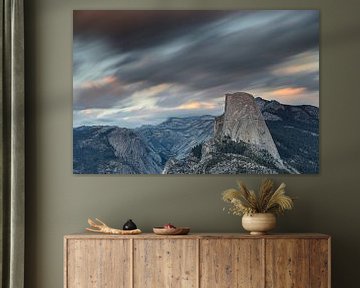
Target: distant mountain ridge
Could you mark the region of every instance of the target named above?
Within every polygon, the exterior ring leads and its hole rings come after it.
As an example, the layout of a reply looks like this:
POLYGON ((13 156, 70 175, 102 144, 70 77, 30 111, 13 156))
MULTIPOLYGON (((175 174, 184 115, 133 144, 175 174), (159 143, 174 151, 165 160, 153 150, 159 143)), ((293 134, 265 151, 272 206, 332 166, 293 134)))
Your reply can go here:
POLYGON ((133 129, 121 128, 114 126, 82 126, 73 129, 73 170, 75 174, 161 174, 167 160, 173 157, 180 159, 190 152, 192 148, 200 143, 207 141, 211 137, 213 130, 214 116, 204 115, 206 116, 180 118, 176 117, 172 117, 157 125, 148 125, 133 129))
POLYGON ((137 134, 130 129, 111 126, 84 126, 73 129, 73 172, 76 174, 156 174, 161 173, 163 164, 161 158, 158 153, 137 134))
POLYGON ((113 126, 81 126, 73 129, 73 170, 75 174, 117 174, 206 173, 214 174, 229 173, 258 173, 262 174, 283 173, 319 173, 319 108, 308 105, 295 106, 282 104, 276 101, 268 101, 257 96, 254 100, 264 120, 281 159, 284 163, 284 167, 279 167, 273 156, 265 149, 259 149, 255 146, 240 140, 236 142, 224 137, 222 141, 214 140, 217 125, 214 116, 172 117, 157 125, 147 125, 133 129, 121 128, 113 126), (201 153, 208 155, 208 159, 198 158, 201 153))
POLYGON ((213 130, 214 116, 205 115, 203 116, 197 116, 181 118, 179 117, 172 117, 157 125, 152 126, 148 125, 133 130, 138 134, 167 160, 172 157, 179 159, 183 158, 186 154, 190 152, 192 148, 200 143, 207 141, 212 136, 213 130))
POLYGON ((257 97, 255 100, 262 113, 276 145, 282 160, 283 160, 303 174, 314 174, 319 172, 319 108, 311 105, 290 105, 282 104, 274 100, 270 101, 257 97))

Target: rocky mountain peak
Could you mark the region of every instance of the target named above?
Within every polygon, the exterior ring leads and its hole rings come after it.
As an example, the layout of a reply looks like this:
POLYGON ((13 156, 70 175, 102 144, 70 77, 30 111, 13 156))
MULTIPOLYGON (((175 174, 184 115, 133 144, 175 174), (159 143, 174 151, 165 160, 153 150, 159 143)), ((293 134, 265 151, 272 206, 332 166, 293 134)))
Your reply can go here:
POLYGON ((227 137, 236 142, 242 141, 246 143, 255 145, 259 148, 267 151, 276 159, 280 159, 278 151, 271 135, 261 112, 254 98, 251 94, 243 92, 238 92, 225 95, 225 109, 224 114, 215 119, 214 130, 215 137, 222 138, 227 137))

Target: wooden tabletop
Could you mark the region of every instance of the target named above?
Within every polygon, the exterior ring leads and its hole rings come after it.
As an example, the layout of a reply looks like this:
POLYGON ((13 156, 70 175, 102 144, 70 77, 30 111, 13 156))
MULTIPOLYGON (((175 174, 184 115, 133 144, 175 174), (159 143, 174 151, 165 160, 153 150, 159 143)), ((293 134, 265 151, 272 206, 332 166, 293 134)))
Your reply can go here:
POLYGON ((153 233, 144 233, 136 235, 113 235, 97 233, 83 232, 85 233, 78 233, 66 235, 63 237, 66 239, 131 239, 161 239, 165 238, 167 239, 171 238, 194 239, 213 238, 236 239, 246 238, 269 239, 273 238, 280 239, 307 239, 311 238, 316 239, 328 239, 331 237, 329 235, 317 233, 291 233, 281 234, 275 233, 263 235, 252 235, 245 233, 190 233, 187 235, 157 235, 153 233))

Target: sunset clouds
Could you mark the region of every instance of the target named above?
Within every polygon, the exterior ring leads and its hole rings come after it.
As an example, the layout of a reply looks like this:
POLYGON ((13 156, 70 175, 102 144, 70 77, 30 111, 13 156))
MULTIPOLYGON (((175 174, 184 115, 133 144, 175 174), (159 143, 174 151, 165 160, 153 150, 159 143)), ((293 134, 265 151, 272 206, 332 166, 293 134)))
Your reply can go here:
POLYGON ((238 91, 245 91, 267 99, 273 99, 290 104, 308 104, 318 106, 319 96, 318 11, 282 11, 74 11, 73 93, 74 111, 74 127, 82 125, 116 125, 126 127, 135 127, 146 124, 156 124, 171 116, 218 115, 223 111, 223 94, 238 91))

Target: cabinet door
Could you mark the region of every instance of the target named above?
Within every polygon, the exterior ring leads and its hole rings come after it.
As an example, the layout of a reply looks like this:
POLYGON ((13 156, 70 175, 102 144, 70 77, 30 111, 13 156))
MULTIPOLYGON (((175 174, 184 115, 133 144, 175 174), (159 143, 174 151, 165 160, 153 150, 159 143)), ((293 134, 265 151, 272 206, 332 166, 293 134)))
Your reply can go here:
POLYGON ((326 239, 312 239, 310 242, 310 288, 325 288, 330 287, 330 264, 331 266, 330 259, 330 240, 326 239))
POLYGON ((93 239, 68 239, 66 252, 67 254, 67 267, 65 281, 65 287, 70 288, 127 288, 131 287, 131 249, 130 240, 115 240, 101 239, 97 240, 93 239))
POLYGON ((172 288, 177 287, 188 288, 197 287, 197 277, 198 273, 197 264, 197 240, 191 239, 140 239, 134 241, 134 288, 172 288))
POLYGON ((310 240, 304 239, 266 239, 266 288, 286 288, 290 287, 295 288, 300 288, 309 287, 310 273, 310 255, 309 246, 310 240))
POLYGON ((215 288, 258 288, 263 287, 264 283, 263 242, 259 239, 205 239, 200 241, 200 287, 206 288, 210 287, 215 288))

